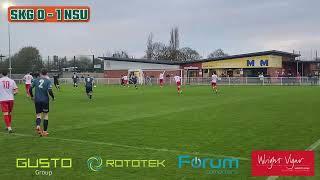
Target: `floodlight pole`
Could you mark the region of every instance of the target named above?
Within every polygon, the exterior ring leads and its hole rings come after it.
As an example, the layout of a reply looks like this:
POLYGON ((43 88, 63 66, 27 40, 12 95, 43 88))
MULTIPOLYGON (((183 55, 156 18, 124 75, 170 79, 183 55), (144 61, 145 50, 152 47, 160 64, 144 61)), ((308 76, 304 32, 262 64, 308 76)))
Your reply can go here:
POLYGON ((296 62, 296 76, 298 76, 299 71, 299 67, 298 60, 296 62))
POLYGON ((93 61, 93 72, 95 72, 95 57, 96 56, 92 55, 93 61))
POLYGON ((181 79, 181 84, 182 86, 184 82, 183 75, 183 69, 180 69, 181 79))
POLYGON ((9 64, 9 76, 11 79, 12 73, 12 69, 11 54, 11 39, 10 26, 10 22, 8 22, 8 44, 9 48, 8 46, 9 50, 9 58, 8 56, 9 64))
POLYGON ((76 63, 76 56, 74 56, 74 58, 73 62, 74 60, 73 64, 74 68, 73 66, 73 72, 76 72, 75 68, 76 66, 75 67, 76 63))
POLYGON ((6 57, 1 54, 0 55, 0 63, 2 63, 2 58, 6 57))

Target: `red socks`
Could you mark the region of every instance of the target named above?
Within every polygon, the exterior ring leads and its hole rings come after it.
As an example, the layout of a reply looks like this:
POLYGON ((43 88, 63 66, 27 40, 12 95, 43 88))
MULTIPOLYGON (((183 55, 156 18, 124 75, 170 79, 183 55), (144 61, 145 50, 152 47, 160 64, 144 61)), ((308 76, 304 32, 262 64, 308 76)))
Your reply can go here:
POLYGON ((7 128, 11 126, 11 115, 4 115, 4 120, 7 128))
POLYGON ((11 113, 9 116, 8 114, 9 118, 10 126, 11 126, 12 117, 11 113))
POLYGON ((26 88, 26 93, 29 97, 30 95, 29 90, 30 89, 26 88))

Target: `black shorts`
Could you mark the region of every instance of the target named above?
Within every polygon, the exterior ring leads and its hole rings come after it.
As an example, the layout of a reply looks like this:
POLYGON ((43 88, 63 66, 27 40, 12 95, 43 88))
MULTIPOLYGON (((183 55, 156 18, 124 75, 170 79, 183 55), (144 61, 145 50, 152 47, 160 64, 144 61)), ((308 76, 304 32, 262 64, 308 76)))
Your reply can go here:
POLYGON ((35 102, 36 113, 38 114, 41 113, 48 113, 49 111, 49 102, 35 102))
POLYGON ((86 88, 86 93, 90 93, 94 90, 92 90, 92 86, 90 87, 91 86, 87 87, 86 88))
POLYGON ((59 81, 54 81, 55 86, 56 85, 59 85, 59 81))

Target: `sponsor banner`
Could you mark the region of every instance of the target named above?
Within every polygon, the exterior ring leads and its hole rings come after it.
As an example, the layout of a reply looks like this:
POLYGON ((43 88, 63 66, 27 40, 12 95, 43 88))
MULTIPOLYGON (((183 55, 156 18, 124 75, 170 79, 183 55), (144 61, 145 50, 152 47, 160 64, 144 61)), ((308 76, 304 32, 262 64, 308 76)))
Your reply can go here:
POLYGON ((8 8, 8 21, 11 22, 88 22, 90 19, 90 7, 86 6, 12 6, 8 8))
POLYGON ((54 173, 56 169, 72 170, 73 165, 72 164, 72 158, 66 157, 57 157, 49 158, 51 157, 41 158, 32 158, 18 157, 20 158, 16 158, 16 168, 19 169, 28 169, 33 171, 35 176, 52 176, 54 173))
POLYGON ((130 159, 132 160, 126 159, 104 159, 99 156, 93 156, 87 159, 87 166, 89 170, 94 172, 99 171, 104 169, 123 168, 164 168, 166 167, 165 162, 167 160, 147 159, 130 159))
POLYGON ((202 170, 205 174, 218 175, 238 175, 239 173, 239 159, 235 158, 220 158, 200 157, 194 157, 187 155, 182 155, 178 156, 178 168, 181 169, 185 169, 189 168, 200 171, 202 170))
POLYGON ((271 55, 266 55, 262 56, 256 56, 239 58, 229 59, 214 61, 206 62, 202 63, 202 68, 205 69, 210 69, 229 68, 271 68, 269 67, 278 68, 282 68, 282 58, 281 56, 271 55))
POLYGON ((314 151, 252 151, 252 176, 314 176, 314 151))

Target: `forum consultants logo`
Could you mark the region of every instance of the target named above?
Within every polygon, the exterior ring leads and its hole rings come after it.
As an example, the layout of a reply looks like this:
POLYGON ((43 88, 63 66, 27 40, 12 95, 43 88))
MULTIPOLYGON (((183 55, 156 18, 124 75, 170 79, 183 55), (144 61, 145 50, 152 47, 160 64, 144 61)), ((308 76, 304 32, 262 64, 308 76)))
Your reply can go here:
POLYGON ((207 170, 207 174, 224 174, 222 175, 231 174, 239 174, 238 170, 239 166, 239 159, 233 158, 209 158, 207 157, 203 158, 195 157, 191 157, 187 155, 180 155, 178 158, 178 168, 180 169, 190 167, 194 169, 203 169, 207 170))
POLYGON ((104 168, 110 169, 115 168, 165 168, 165 162, 166 160, 143 159, 122 160, 120 159, 104 159, 104 160, 99 156, 93 156, 87 159, 87 166, 90 171, 96 172, 101 170, 104 168))
POLYGON ((103 162, 102 161, 101 157, 97 156, 93 157, 90 157, 87 161, 87 163, 89 170, 93 171, 97 171, 101 170, 103 162))

